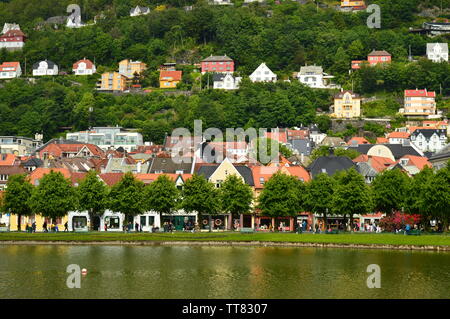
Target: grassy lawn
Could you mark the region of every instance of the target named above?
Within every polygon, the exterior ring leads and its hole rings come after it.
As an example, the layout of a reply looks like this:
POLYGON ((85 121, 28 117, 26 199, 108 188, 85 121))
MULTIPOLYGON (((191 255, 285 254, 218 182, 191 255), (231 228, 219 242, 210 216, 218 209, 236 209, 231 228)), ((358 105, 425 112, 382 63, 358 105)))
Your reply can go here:
POLYGON ((246 242, 253 241, 288 242, 317 243, 356 244, 407 245, 411 245, 450 246, 450 235, 426 235, 414 236, 390 234, 307 234, 281 233, 259 233, 245 234, 229 232, 219 233, 141 233, 107 233, 101 232, 79 233, 36 233, 34 234, 10 232, 8 233, 0 233, 0 241, 44 241, 83 241, 87 242, 92 241, 148 241, 242 241, 246 242))

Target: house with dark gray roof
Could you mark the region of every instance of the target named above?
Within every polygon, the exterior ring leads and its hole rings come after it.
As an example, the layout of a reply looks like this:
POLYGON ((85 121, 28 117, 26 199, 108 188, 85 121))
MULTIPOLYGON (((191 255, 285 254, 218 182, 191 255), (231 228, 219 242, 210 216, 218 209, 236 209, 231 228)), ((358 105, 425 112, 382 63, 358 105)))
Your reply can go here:
POLYGON ((425 128, 427 129, 417 129, 410 135, 410 139, 413 144, 423 152, 435 152, 439 151, 445 147, 447 143, 447 129, 431 129, 425 128))
POLYGON ((287 146, 291 149, 292 149, 294 153, 300 155, 302 154, 308 156, 310 155, 314 146, 314 142, 307 138, 303 138, 305 139, 296 139, 288 140, 288 142, 287 146))
POLYGON ((213 76, 213 88, 216 89, 235 90, 239 88, 239 83, 241 82, 242 78, 233 76, 232 73, 214 73, 213 76))
POLYGON ((242 177, 244 182, 250 186, 254 186, 254 183, 252 171, 248 166, 240 165, 236 165, 232 163, 227 157, 219 164, 203 164, 199 165, 196 174, 204 176, 208 180, 216 185, 216 187, 220 187, 222 182, 226 179, 227 176, 233 174, 242 177))
POLYGON ((368 184, 372 183, 378 173, 374 168, 369 165, 369 163, 365 162, 357 162, 356 164, 356 168, 359 173, 364 177, 366 183, 368 184))
POLYGON ((39 167, 43 167, 44 164, 42 160, 34 157, 30 158, 21 164, 28 172, 32 172, 34 170, 39 167))
POLYGON ((153 158, 149 161, 150 165, 149 168, 148 173, 154 173, 159 174, 163 173, 170 174, 192 174, 193 168, 194 163, 193 158, 188 158, 180 159, 180 161, 169 158, 153 158))
POLYGON ((433 168, 438 170, 442 168, 446 167, 450 160, 450 144, 447 144, 445 147, 438 152, 433 155, 429 158, 429 162, 432 164, 433 168))
POLYGON ((51 76, 58 75, 58 66, 52 61, 46 59, 46 60, 41 61, 33 64, 33 76, 51 76))
POLYGON ((356 164, 349 158, 345 156, 338 156, 330 155, 328 156, 322 156, 313 161, 308 167, 308 171, 310 172, 312 178, 314 178, 321 173, 325 173, 331 176, 337 172, 350 169, 351 167, 356 168, 356 164))
POLYGON ((395 144, 378 144, 374 145, 370 144, 361 144, 354 146, 350 144, 349 149, 353 149, 362 154, 366 154, 368 155, 385 157, 389 158, 395 161, 405 156, 406 155, 423 156, 423 153, 413 145, 395 144))

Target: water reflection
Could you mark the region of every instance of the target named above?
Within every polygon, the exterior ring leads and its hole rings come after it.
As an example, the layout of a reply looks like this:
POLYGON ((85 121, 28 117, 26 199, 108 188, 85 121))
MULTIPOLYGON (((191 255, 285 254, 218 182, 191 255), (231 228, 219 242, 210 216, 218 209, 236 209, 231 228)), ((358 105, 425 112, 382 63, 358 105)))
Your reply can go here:
POLYGON ((261 247, 162 247, 130 246, 0 245, 0 298, 450 298, 450 254, 442 252, 422 252, 338 249, 261 247), (82 278, 81 289, 69 289, 66 285, 66 266, 73 263, 88 269, 88 275, 82 278), (368 289, 366 285, 367 274, 366 269, 369 264, 379 264, 382 272, 382 289, 368 289))

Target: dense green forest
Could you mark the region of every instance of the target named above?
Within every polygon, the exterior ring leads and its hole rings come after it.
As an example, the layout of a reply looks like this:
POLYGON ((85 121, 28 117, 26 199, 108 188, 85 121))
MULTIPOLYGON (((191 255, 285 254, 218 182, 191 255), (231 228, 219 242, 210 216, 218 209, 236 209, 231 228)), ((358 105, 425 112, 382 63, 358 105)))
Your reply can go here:
MULTIPOLYGON (((450 65, 446 63, 434 64, 424 58, 427 42, 449 42, 449 35, 433 38, 408 32, 409 27, 420 27, 422 22, 431 20, 418 15, 423 9, 441 5, 441 0, 376 0, 367 2, 380 4, 382 15, 382 29, 370 29, 366 26, 367 12, 343 13, 332 8, 340 2, 327 1, 329 8, 317 8, 313 2, 303 5, 293 1, 282 1, 279 5, 270 0, 265 4, 253 3, 244 7, 241 1, 236 1, 235 6, 210 6, 205 1, 175 0, 9 0, 0 2, 0 26, 5 22, 20 24, 28 38, 24 50, 14 52, 0 51, 0 61, 19 61, 28 63, 27 74, 31 73, 31 64, 43 59, 49 59, 57 63, 61 69, 70 73, 72 64, 83 57, 95 60, 98 72, 116 69, 119 61, 126 58, 141 60, 149 65, 145 85, 156 86, 158 66, 164 62, 175 61, 180 64, 198 63, 204 56, 226 54, 235 60, 237 73, 245 77, 240 90, 235 92, 203 90, 191 96, 168 96, 158 92, 142 95, 114 96, 93 91, 97 76, 81 79, 71 76, 40 79, 34 84, 21 80, 0 83, 0 135, 18 135, 33 136, 35 132, 43 132, 46 139, 62 134, 62 128, 84 129, 91 125, 117 125, 141 128, 147 139, 160 142, 165 133, 178 126, 191 127, 195 118, 203 119, 206 125, 220 128, 253 126, 258 127, 290 126, 317 122, 316 109, 327 111, 332 102, 332 91, 312 90, 297 83, 291 76, 304 64, 322 65, 325 71, 336 76, 336 82, 363 95, 386 94, 396 100, 406 88, 425 88, 450 95, 450 65), (35 27, 51 16, 67 15, 66 8, 71 2, 80 4, 83 22, 92 23, 96 16, 97 24, 77 29, 35 27), (350 61, 354 59, 365 59, 372 49, 388 50, 393 56, 393 63, 387 67, 364 68, 349 75, 350 61), (252 84, 246 78, 261 62, 265 62, 282 79, 291 78, 292 83, 252 84), (137 4, 149 6, 152 10, 149 15, 129 18, 129 10, 137 4), (417 61, 408 61, 408 47, 417 61), (193 5, 193 10, 185 11, 184 6, 193 5), (91 105, 95 109, 90 117, 88 110, 91 105), (82 85, 74 85, 74 79, 82 85)), ((185 83, 183 89, 193 89, 188 76, 184 76, 185 83)), ((442 0, 443 9, 450 8, 450 0, 442 0)), ((439 17, 450 18, 444 11, 439 17)))

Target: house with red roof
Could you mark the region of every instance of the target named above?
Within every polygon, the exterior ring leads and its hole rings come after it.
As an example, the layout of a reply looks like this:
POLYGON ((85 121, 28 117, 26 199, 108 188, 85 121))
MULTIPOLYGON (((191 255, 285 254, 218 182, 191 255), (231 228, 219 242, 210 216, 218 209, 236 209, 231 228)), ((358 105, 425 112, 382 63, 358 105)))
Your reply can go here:
POLYGON ((401 169, 407 173, 408 175, 412 176, 418 173, 426 167, 432 168, 432 164, 428 161, 428 158, 419 156, 409 155, 405 155, 402 157, 397 161, 395 166, 392 166, 392 168, 396 167, 401 169))
POLYGON ((386 157, 369 155, 365 154, 361 154, 353 160, 353 162, 358 163, 363 163, 361 162, 367 163, 378 173, 382 172, 383 171, 392 165, 396 164, 394 163, 396 162, 391 159, 386 157))
POLYGON ((13 29, 6 32, 0 36, 0 49, 4 48, 8 50, 19 50, 23 48, 26 38, 25 34, 19 29, 20 30, 17 30, 13 29))
MULTIPOLYGON (((287 166, 283 165, 277 166, 270 165, 268 166, 255 166, 251 167, 253 177, 254 191, 256 199, 260 194, 268 180, 275 174, 280 171, 285 174, 293 176, 302 181, 306 182, 311 179, 307 170, 301 166, 287 166)), ((251 217, 252 223, 250 227, 256 226, 256 230, 261 231, 268 231, 270 228, 282 231, 290 231, 294 230, 295 217, 281 217, 275 218, 257 214, 251 217)), ((297 220, 303 219, 306 220, 308 225, 312 223, 312 215, 304 212, 298 212, 297 220)), ((241 219, 244 224, 244 215, 241 219)))
POLYGON ((435 103, 436 93, 433 91, 427 91, 427 89, 417 89, 413 90, 405 90, 404 95, 404 108, 400 109, 400 113, 402 113, 406 116, 413 117, 428 117, 432 116, 436 114, 436 101, 435 103))
POLYGON ((93 144, 77 143, 69 144, 49 143, 39 150, 39 158, 42 159, 63 157, 61 158, 70 157, 102 157, 104 154, 103 150, 97 146, 93 144))
POLYGON ((86 173, 78 172, 73 172, 66 168, 50 168, 38 167, 30 173, 29 178, 31 184, 37 187, 40 183, 40 181, 44 176, 52 171, 61 173, 66 179, 70 179, 72 185, 78 185, 78 184, 86 175, 86 173))
POLYGON ((410 136, 410 133, 406 132, 394 131, 396 132, 392 132, 387 135, 387 138, 390 144, 404 144, 404 142, 408 140, 410 136))
POLYGON ((382 64, 391 63, 391 61, 392 57, 390 53, 384 50, 379 51, 375 50, 372 51, 372 52, 368 54, 368 61, 371 67, 372 66, 382 64))
POLYGON ((377 137, 376 140, 376 144, 388 144, 389 142, 389 140, 387 138, 383 137, 377 137))
POLYGON ((17 158, 15 154, 5 153, 1 153, 0 156, 0 166, 11 166, 15 164, 17 158))
POLYGON ((21 67, 19 62, 3 62, 0 66, 0 79, 7 79, 20 77, 22 73, 21 67))
POLYGON ((84 58, 84 59, 78 61, 73 64, 72 71, 73 71, 75 75, 91 75, 95 73, 96 73, 96 67, 92 61, 88 59, 84 58))
POLYGON ((347 145, 354 145, 367 144, 371 144, 366 138, 362 137, 352 137, 347 143, 347 145))
POLYGON ((180 83, 182 79, 182 71, 179 71, 161 70, 159 79, 160 83, 160 88, 176 88, 178 83, 180 83))
POLYGON ((272 129, 271 132, 267 132, 267 131, 264 132, 264 136, 265 138, 274 140, 282 144, 286 144, 288 140, 287 138, 287 134, 286 129, 274 128, 276 129, 272 129))

